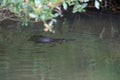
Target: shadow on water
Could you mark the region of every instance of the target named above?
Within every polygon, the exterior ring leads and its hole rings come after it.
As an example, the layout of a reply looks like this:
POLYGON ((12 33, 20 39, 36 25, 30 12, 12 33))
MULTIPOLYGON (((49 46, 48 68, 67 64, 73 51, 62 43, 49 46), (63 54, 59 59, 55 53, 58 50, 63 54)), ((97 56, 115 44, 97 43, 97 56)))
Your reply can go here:
MULTIPOLYGON (((79 16, 79 19, 76 19, 74 23, 69 24, 69 22, 62 23, 62 26, 64 26, 62 34, 58 32, 55 33, 57 34, 50 34, 43 32, 42 31, 38 24, 36 24, 36 27, 30 27, 26 29, 20 30, 12 30, 7 28, 7 31, 3 25, 0 26, 2 26, 0 30, 0 79, 3 80, 74 80, 119 80, 120 76, 120 45, 119 39, 114 39, 111 37, 111 24, 109 24, 108 20, 111 20, 106 16, 102 15, 102 16, 97 17, 94 15, 86 16, 81 15, 83 16, 79 16), (49 47, 53 44, 38 44, 27 40, 33 35, 37 35, 35 34, 41 34, 54 38, 58 38, 77 39, 74 41, 68 42, 61 44, 56 44, 55 46, 51 47, 49 47), (103 27, 105 27, 105 30, 102 35, 102 38, 100 37, 103 27), (69 29, 68 31, 70 24, 73 27, 69 33, 69 29)), ((118 22, 113 20, 112 22, 113 26, 118 28, 119 24, 118 22)), ((114 28, 114 31, 119 30, 116 28, 114 28)))

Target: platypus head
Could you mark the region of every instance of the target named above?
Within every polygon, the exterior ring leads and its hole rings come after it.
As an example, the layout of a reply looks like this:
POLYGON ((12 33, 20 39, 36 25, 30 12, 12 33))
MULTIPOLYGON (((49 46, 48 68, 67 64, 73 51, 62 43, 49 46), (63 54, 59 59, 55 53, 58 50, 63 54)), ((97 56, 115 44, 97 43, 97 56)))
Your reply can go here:
POLYGON ((58 43, 62 43, 72 41, 76 40, 74 39, 54 39, 54 42, 58 43))

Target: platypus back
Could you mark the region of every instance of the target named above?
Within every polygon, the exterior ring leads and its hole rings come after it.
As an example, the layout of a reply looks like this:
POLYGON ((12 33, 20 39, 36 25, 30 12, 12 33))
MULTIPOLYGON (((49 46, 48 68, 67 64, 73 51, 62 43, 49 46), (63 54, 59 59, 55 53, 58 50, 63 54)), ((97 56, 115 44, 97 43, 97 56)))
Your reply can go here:
POLYGON ((37 43, 49 43, 53 41, 53 40, 54 39, 50 38, 40 35, 34 35, 27 41, 33 41, 37 43))
POLYGON ((76 39, 67 39, 61 38, 57 38, 53 39, 55 38, 50 38, 45 36, 39 35, 34 35, 27 41, 34 41, 36 43, 62 43, 70 41, 74 41, 76 39))

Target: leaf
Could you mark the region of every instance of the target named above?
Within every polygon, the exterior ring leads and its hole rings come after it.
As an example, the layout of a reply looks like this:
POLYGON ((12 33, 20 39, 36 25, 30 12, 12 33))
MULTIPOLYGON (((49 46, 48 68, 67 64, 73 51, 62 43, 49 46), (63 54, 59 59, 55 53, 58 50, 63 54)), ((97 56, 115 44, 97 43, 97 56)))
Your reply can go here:
POLYGON ((50 21, 48 25, 51 26, 53 26, 53 21, 50 21))
POLYGON ((87 3, 83 3, 81 6, 82 9, 86 8, 88 4, 87 3))
POLYGON ((36 5, 41 3, 41 0, 34 0, 35 5, 36 5))
POLYGON ((66 2, 63 2, 63 6, 64 10, 67 10, 68 6, 66 2))
POLYGON ((100 9, 100 4, 98 0, 95 0, 95 7, 98 9, 100 9))
POLYGON ((38 8, 33 8, 33 10, 36 14, 40 14, 41 12, 42 11, 38 8))
POLYGON ((40 18, 43 20, 45 20, 46 17, 45 14, 41 14, 40 18))
POLYGON ((29 16, 32 18, 37 18, 38 16, 38 15, 33 13, 29 13, 29 16))
POLYGON ((90 0, 84 0, 84 2, 88 2, 90 0))
POLYGON ((22 1, 20 0, 10 0, 10 2, 15 4, 18 3, 22 3, 22 1))
POLYGON ((77 3, 76 4, 73 8, 72 14, 73 13, 80 12, 81 8, 81 4, 77 3))
POLYGON ((54 17, 58 17, 59 15, 60 14, 56 13, 52 16, 54 17))
POLYGON ((9 0, 13 3, 15 3, 17 1, 15 0, 9 0))
POLYGON ((101 2, 102 2, 102 0, 98 0, 101 2))
POLYGON ((2 0, 0 3, 1 3, 0 6, 6 6, 7 0, 2 0))
POLYGON ((22 26, 28 26, 28 22, 26 21, 22 21, 22 26))

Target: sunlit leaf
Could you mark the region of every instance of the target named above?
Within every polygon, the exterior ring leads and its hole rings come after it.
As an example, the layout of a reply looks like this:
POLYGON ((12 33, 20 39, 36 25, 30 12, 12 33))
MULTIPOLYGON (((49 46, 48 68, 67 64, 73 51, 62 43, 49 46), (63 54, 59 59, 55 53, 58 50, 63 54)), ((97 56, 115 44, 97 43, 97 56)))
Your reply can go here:
POLYGON ((41 10, 38 8, 33 8, 34 13, 39 14, 40 14, 41 10))
POLYGON ((56 13, 52 16, 54 17, 58 17, 59 15, 60 14, 56 13))
POLYGON ((86 8, 88 4, 87 3, 83 3, 81 6, 82 9, 86 8))
POLYGON ((28 22, 26 21, 22 21, 22 26, 28 26, 28 22))
POLYGON ((17 1, 15 0, 9 0, 13 3, 15 3, 17 1))
POLYGON ((100 9, 100 4, 98 0, 95 0, 95 7, 98 9, 100 9))
POLYGON ((35 5, 36 5, 41 3, 41 0, 34 0, 35 5))
POLYGON ((1 4, 1 6, 6 6, 7 0, 3 0, 0 2, 1 4))
POLYGON ((41 14, 40 18, 43 20, 45 20, 46 17, 45 14, 41 14))
POLYGON ((80 11, 81 6, 82 5, 78 3, 73 7, 73 11, 71 12, 75 13, 79 11, 80 11))
POLYGON ((29 16, 32 18, 37 18, 38 16, 38 15, 33 13, 29 13, 29 16))
POLYGON ((101 2, 102 2, 102 0, 98 0, 101 2))
POLYGON ((68 10, 67 9, 68 6, 66 2, 63 2, 63 6, 64 10, 68 10))
POLYGON ((75 4, 74 1, 68 1, 70 0, 66 1, 69 6, 71 6, 75 4))
POLYGON ((48 25, 51 26, 53 26, 53 21, 50 21, 48 25))
POLYGON ((88 2, 90 0, 84 0, 84 2, 88 2))

